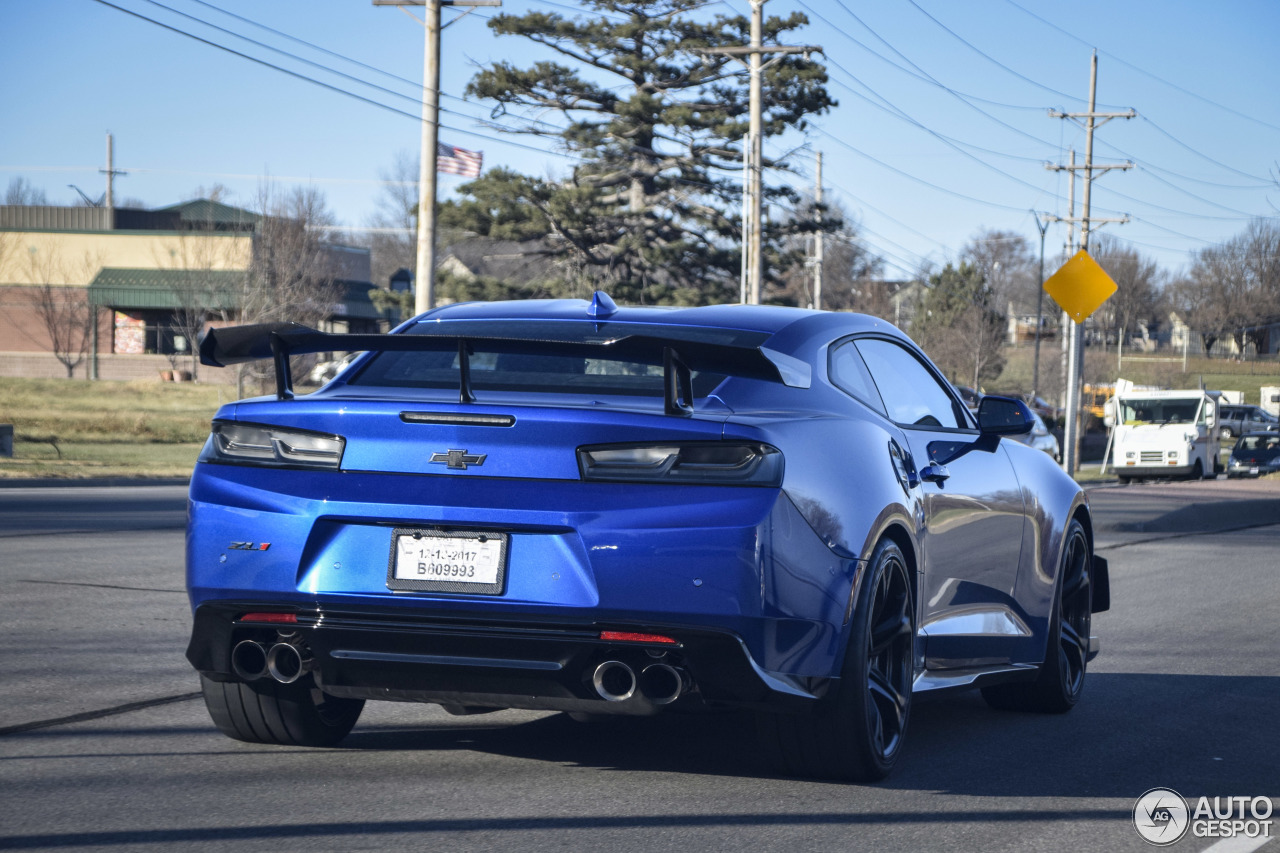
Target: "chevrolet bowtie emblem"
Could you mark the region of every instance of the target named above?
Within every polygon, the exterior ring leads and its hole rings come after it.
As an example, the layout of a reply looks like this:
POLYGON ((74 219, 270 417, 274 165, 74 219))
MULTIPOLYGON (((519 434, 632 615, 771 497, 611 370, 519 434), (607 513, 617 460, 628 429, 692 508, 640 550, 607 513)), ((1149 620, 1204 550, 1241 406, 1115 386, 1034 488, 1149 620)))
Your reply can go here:
POLYGON ((447 452, 434 452, 428 462, 433 463, 447 464, 447 468, 465 470, 471 465, 479 466, 483 464, 488 454, 471 455, 465 450, 458 450, 452 449, 447 452))

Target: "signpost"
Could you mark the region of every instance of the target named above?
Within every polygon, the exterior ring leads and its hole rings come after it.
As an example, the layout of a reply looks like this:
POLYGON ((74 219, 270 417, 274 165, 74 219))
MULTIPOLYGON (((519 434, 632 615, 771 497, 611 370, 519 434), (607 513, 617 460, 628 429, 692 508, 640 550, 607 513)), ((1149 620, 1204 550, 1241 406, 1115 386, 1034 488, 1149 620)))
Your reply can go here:
POLYGON ((1063 447, 1063 469, 1074 477, 1079 462, 1080 408, 1081 379, 1080 370, 1082 346, 1080 325, 1117 291, 1117 285, 1086 251, 1081 249, 1044 283, 1043 288, 1072 319, 1069 343, 1067 400, 1063 447))

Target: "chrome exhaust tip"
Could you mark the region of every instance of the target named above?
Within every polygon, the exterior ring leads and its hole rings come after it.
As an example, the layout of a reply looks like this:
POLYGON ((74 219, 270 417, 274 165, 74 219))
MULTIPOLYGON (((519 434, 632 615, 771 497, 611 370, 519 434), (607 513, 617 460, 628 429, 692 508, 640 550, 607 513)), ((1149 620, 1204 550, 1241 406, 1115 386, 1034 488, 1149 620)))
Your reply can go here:
POLYGON ((300 649, 296 646, 289 643, 280 642, 273 645, 266 655, 266 667, 271 676, 280 683, 290 684, 296 681, 308 670, 309 661, 305 660, 300 649))
POLYGON ((592 681, 596 691, 604 700, 616 702, 625 701, 634 696, 637 686, 637 679, 633 669, 622 661, 610 660, 598 665, 594 671, 592 681))
POLYGON ((231 664, 233 672, 237 677, 246 682, 258 679, 266 675, 268 670, 267 651, 261 644, 253 640, 243 640, 234 646, 231 655, 231 664))
POLYGON ((668 664, 659 663, 646 666, 640 675, 639 684, 642 693, 656 705, 665 705, 676 701, 688 686, 687 676, 684 671, 668 664))

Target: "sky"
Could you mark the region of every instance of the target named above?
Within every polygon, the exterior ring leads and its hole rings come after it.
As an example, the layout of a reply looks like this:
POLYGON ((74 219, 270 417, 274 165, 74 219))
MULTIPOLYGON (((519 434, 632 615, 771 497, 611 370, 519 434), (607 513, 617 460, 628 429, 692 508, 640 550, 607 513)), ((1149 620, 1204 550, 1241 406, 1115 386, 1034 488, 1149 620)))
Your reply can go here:
MULTIPOLYGON (((811 23, 783 42, 821 46, 836 107, 799 130, 766 142, 766 152, 793 167, 766 176, 812 192, 816 152, 822 152, 824 197, 844 209, 892 279, 957 260, 970 240, 987 229, 1021 234, 1038 253, 1041 221, 1070 215, 1068 173, 1045 166, 1084 160, 1085 132, 1078 123, 1048 113, 1087 111, 1092 52, 1098 53, 1097 111, 1138 113, 1109 121, 1095 132, 1095 164, 1134 164, 1098 174, 1092 185, 1093 217, 1130 217, 1100 228, 1173 274, 1185 269, 1196 251, 1231 239, 1258 217, 1280 217, 1280 2, 1255 0, 1208 3, 1185 0, 963 0, 768 0, 767 16, 807 15, 811 23)), ((114 136, 116 202, 159 207, 190 199, 217 183, 229 189, 229 203, 252 206, 261 186, 311 185, 323 192, 338 221, 355 229, 369 226, 396 160, 419 150, 424 28, 401 9, 348 0, 0 0, 0 188, 20 177, 61 205, 104 194, 107 133, 114 136)), ((486 25, 497 9, 480 8, 443 11, 440 141, 484 153, 484 165, 549 177, 565 175, 574 162, 541 141, 486 127, 492 104, 464 100, 465 85, 479 68, 501 60, 525 67, 549 54, 518 36, 495 36, 486 25)), ((574 0, 504 0, 501 11, 517 15, 535 9, 570 17, 584 13, 574 0)), ((1044 238, 1048 270, 1060 262, 1068 225, 1050 221, 1044 238)), ((709 1, 703 14, 750 14, 748 0, 709 1)), ((440 199, 450 198, 467 179, 440 174, 440 199)))

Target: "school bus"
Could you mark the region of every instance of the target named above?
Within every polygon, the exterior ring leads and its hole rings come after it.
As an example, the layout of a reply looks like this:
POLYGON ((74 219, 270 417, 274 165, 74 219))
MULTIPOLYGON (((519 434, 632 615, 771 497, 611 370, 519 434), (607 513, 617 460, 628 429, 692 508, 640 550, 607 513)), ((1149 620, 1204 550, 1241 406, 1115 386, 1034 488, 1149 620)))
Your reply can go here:
POLYGON ((1102 384, 1094 385, 1084 384, 1081 404, 1083 409, 1100 419, 1105 417, 1107 400, 1115 395, 1115 384, 1102 384))

